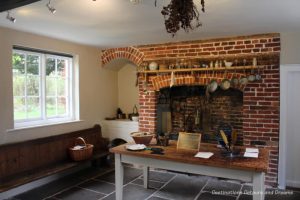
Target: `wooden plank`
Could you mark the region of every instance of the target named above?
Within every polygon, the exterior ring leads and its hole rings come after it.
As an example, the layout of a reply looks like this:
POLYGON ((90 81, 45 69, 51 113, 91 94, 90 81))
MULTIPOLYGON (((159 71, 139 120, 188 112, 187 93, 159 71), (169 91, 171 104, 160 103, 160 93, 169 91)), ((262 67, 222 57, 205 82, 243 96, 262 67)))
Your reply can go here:
POLYGON ((241 71, 246 70, 261 69, 264 67, 262 66, 238 66, 234 67, 228 67, 210 68, 196 68, 178 69, 174 69, 158 70, 154 70, 140 71, 137 72, 141 73, 153 74, 160 73, 164 73, 179 72, 177 73, 184 72, 200 72, 217 71, 241 71))
MULTIPOLYGON (((3 148, 10 148, 11 146, 15 146, 16 144, 20 146, 29 146, 35 144, 39 144, 48 143, 52 141, 59 140, 70 139, 82 136, 85 137, 90 134, 98 134, 98 137, 102 138, 101 128, 100 125, 96 125, 93 127, 88 129, 80 130, 69 133, 65 133, 57 135, 41 138, 25 141, 16 143, 12 143, 1 145, 0 146, 1 150, 3 148)), ((73 142, 69 144, 72 146, 74 142, 73 142)))
POLYGON ((149 62, 154 61, 160 63, 158 62, 167 63, 171 62, 175 63, 178 61, 182 60, 182 59, 186 61, 194 61, 198 62, 202 60, 226 60, 232 60, 230 61, 237 59, 241 60, 242 59, 252 60, 253 57, 255 57, 259 59, 259 60, 270 59, 274 58, 279 56, 281 54, 278 52, 269 52, 265 53, 248 53, 236 55, 229 54, 225 55, 210 55, 198 57, 193 56, 187 57, 189 56, 179 57, 169 57, 159 58, 153 57, 155 58, 150 58, 144 59, 145 62, 149 62))
POLYGON ((11 177, 8 177, 0 182, 0 193, 19 186, 39 179, 58 173, 68 170, 72 168, 92 161, 96 159, 102 158, 108 155, 109 154, 108 150, 107 152, 96 152, 91 159, 79 162, 69 161, 71 162, 65 162, 54 164, 25 172, 19 174, 11 177))
POLYGON ((19 186, 45 177, 53 174, 61 172, 79 165, 79 163, 73 162, 68 162, 70 163, 59 164, 51 166, 52 167, 38 169, 33 172, 22 173, 13 178, 12 177, 10 181, 6 181, 1 184, 0 188, 0 192, 3 192, 8 190, 19 186))

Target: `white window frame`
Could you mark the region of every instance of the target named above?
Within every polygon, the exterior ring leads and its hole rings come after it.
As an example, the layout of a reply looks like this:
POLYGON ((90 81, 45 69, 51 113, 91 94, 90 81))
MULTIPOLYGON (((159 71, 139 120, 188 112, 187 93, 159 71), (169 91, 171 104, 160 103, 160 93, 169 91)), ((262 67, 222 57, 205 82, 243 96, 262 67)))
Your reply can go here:
MULTIPOLYGON (((22 120, 14 120, 14 128, 21 128, 39 126, 47 125, 52 124, 57 124, 61 123, 74 121, 76 120, 75 107, 75 85, 74 74, 75 70, 74 63, 74 58, 47 53, 39 53, 28 50, 23 50, 13 49, 13 53, 27 54, 32 55, 39 55, 40 57, 39 75, 40 79, 40 86, 39 90, 40 104, 41 118, 34 118, 22 120), (59 115, 52 117, 47 117, 46 112, 46 58, 62 59, 67 60, 68 64, 66 67, 68 68, 67 70, 68 76, 67 74, 66 79, 68 79, 67 90, 67 111, 66 115, 59 115)), ((56 72, 57 70, 57 63, 56 65, 56 72)), ((27 97, 25 92, 25 98, 27 97)), ((56 92, 56 98, 58 97, 56 92)), ((27 69, 26 72, 27 74, 27 69)))

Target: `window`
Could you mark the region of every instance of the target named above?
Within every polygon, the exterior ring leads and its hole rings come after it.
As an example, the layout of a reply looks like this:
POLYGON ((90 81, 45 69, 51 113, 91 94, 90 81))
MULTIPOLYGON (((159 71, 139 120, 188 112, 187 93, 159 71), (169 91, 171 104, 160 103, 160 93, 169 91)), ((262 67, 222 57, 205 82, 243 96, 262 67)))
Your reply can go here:
POLYGON ((22 126, 44 124, 69 120, 74 119, 73 108, 73 95, 72 70, 73 72, 72 58, 68 56, 57 55, 53 54, 14 49, 12 58, 13 68, 13 85, 14 107, 14 116, 15 126, 22 126))

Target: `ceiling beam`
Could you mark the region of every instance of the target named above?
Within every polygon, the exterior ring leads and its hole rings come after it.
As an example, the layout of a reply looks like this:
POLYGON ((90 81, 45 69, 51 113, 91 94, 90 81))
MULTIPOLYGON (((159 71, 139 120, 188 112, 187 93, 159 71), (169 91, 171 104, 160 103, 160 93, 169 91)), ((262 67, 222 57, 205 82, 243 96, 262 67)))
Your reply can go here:
POLYGON ((27 5, 35 2, 40 1, 41 0, 1 0, 0 3, 0 12, 1 12, 14 9, 19 7, 27 5))

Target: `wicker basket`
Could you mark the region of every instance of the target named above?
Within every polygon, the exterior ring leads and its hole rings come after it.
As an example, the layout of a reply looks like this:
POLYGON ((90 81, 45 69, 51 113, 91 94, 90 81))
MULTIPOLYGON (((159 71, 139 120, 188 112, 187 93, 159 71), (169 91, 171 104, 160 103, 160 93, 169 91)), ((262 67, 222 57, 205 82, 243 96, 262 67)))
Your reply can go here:
POLYGON ((93 151, 93 147, 95 147, 91 144, 86 144, 85 140, 81 137, 77 137, 75 141, 75 146, 78 145, 82 145, 85 147, 81 149, 77 149, 69 148, 69 153, 71 157, 74 161, 80 161, 88 159, 92 157, 93 151))

